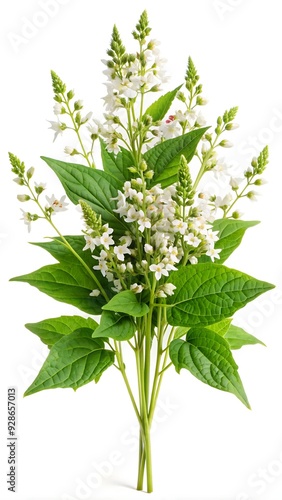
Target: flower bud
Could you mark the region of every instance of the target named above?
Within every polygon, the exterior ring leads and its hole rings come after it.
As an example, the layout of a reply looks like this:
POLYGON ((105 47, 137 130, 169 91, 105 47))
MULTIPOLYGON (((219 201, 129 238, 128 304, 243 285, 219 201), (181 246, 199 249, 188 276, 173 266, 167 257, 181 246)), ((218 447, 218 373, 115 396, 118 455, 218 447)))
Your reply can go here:
POLYGON ((23 184, 24 186, 24 180, 22 178, 18 177, 16 178, 14 178, 13 181, 17 183, 17 184, 22 186, 23 184))
POLYGON ((67 96, 68 100, 71 100, 74 96, 75 95, 74 90, 71 90, 67 92, 67 96))
POLYGON ((145 171, 144 177, 150 180, 151 179, 152 179, 154 175, 154 171, 150 170, 146 172, 145 171))
POLYGON ((79 100, 75 102, 74 105, 74 109, 77 111, 82 109, 83 107, 83 101, 81 100, 79 100))
POLYGON ((176 96, 179 101, 180 99, 180 101, 185 103, 186 102, 186 98, 184 94, 184 93, 179 91, 177 94, 177 96, 176 96))
POLYGON ((225 130, 229 131, 234 130, 238 128, 239 128, 239 124, 235 123, 229 123, 225 126, 225 130))
POLYGON ((265 179, 261 178, 257 179, 254 183, 254 185, 259 186, 266 184, 267 182, 265 179))
POLYGON ((34 167, 32 167, 28 169, 26 175, 27 173, 27 178, 30 179, 31 179, 33 175, 35 170, 34 167))
POLYGON ((219 144, 219 146, 226 148, 230 148, 233 147, 233 143, 231 141, 227 140, 223 139, 225 140, 222 140, 219 144))
POLYGON ((243 215, 242 212, 236 211, 235 210, 232 214, 232 216, 234 219, 238 219, 243 215))
POLYGON ((17 197, 18 201, 23 202, 29 201, 30 200, 30 196, 28 195, 17 195, 17 197))
POLYGON ((196 102, 197 105, 203 106, 207 104, 208 102, 208 100, 207 99, 200 96, 198 96, 196 102))
POLYGON ((259 194, 255 191, 249 191, 246 196, 252 201, 256 201, 257 200, 257 196, 259 194))

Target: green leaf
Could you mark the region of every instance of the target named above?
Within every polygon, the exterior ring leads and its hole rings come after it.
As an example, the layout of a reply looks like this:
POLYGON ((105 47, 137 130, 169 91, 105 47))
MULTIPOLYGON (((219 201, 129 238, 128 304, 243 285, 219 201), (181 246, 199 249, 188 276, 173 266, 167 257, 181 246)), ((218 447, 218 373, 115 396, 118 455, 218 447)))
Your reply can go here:
POLYGON ((104 342, 100 339, 92 339, 92 329, 81 328, 62 338, 52 347, 48 356, 36 378, 25 393, 25 396, 47 389, 58 388, 72 388, 75 390, 93 380, 97 380, 106 369, 114 363, 114 352, 104 349, 104 342))
POLYGON ((182 85, 180 85, 175 89, 169 92, 162 96, 158 99, 145 111, 144 116, 149 115, 152 117, 154 123, 155 122, 159 121, 164 118, 166 114, 169 110, 179 90, 181 89, 182 85))
POLYGON ((114 177, 123 184, 127 181, 131 179, 132 175, 128 169, 134 165, 134 160, 130 152, 122 147, 120 149, 122 150, 116 155, 108 151, 105 142, 100 138, 101 154, 104 172, 114 177))
MULTIPOLYGON (((247 229, 256 225, 259 224, 259 221, 248 221, 228 219, 217 219, 213 224, 213 231, 219 231, 218 234, 219 240, 215 244, 215 248, 222 250, 219 255, 220 257, 216 263, 224 263, 227 259, 236 249, 240 244, 247 229)), ((204 256, 200 258, 200 262, 206 262, 210 261, 209 257, 204 256)))
POLYGON ((105 299, 101 296, 95 297, 90 296, 91 291, 97 287, 95 282, 80 263, 77 264, 66 262, 43 267, 31 273, 24 275, 12 278, 11 281, 25 282, 36 287, 42 292, 57 300, 74 306, 87 313, 94 315, 101 314, 101 306, 105 303, 105 299))
POLYGON ((266 345, 261 341, 252 335, 246 332, 241 328, 237 326, 233 325, 232 324, 226 333, 225 333, 224 337, 227 341, 230 346, 231 349, 234 350, 239 349, 243 346, 248 345, 260 344, 264 346, 266 345))
POLYGON ((33 333, 38 336, 43 343, 49 346, 53 345, 57 342, 63 337, 72 333, 76 330, 80 328, 87 328, 93 331, 97 328, 98 324, 91 318, 85 318, 78 316, 59 316, 61 317, 47 319, 36 323, 28 323, 24 326, 33 333))
POLYGON ((198 379, 214 388, 234 394, 243 404, 250 408, 250 406, 238 372, 238 367, 234 360, 227 341, 214 332, 206 328, 191 328, 187 334, 186 341, 182 340, 174 340, 170 345, 170 356, 178 374, 182 368, 186 368, 198 379))
POLYGON ((133 321, 130 317, 126 316, 122 316, 111 311, 104 310, 102 314, 100 324, 97 329, 93 332, 92 337, 95 338, 103 337, 112 338, 119 341, 131 339, 134 335, 136 329, 133 321))
POLYGON ((178 339, 182 337, 186 334, 187 334, 187 333, 189 329, 189 327, 178 327, 175 329, 174 338, 174 339, 178 339))
POLYGON ((163 188, 168 186, 177 181, 177 176, 181 155, 184 155, 187 161, 190 162, 193 157, 198 144, 201 138, 208 129, 209 127, 200 128, 178 137, 164 141, 149 150, 144 154, 144 158, 147 163, 149 169, 154 171, 154 176, 150 184, 154 185, 160 183, 163 188))
POLYGON ((119 180, 111 176, 107 173, 103 171, 76 164, 68 163, 44 157, 41 157, 57 175, 63 186, 69 199, 75 204, 78 204, 79 200, 85 200, 97 214, 101 215, 103 222, 106 223, 115 230, 117 234, 123 235, 128 228, 125 222, 112 210, 116 208, 116 201, 112 199, 117 196, 117 190, 122 189, 122 185, 119 180))
POLYGON ((129 290, 125 290, 115 295, 102 309, 105 310, 111 311, 128 314, 128 315, 136 317, 141 317, 149 312, 149 308, 147 304, 140 302, 138 302, 136 294, 129 290))
MULTIPOLYGON (((111 285, 106 278, 102 276, 101 272, 93 269, 95 262, 92 255, 99 255, 99 249, 95 250, 92 254, 90 250, 83 251, 85 244, 85 240, 83 236, 64 236, 64 237, 78 255, 87 265, 91 271, 96 277, 109 297, 113 297, 113 292, 111 288, 111 285)), ((70 250, 70 249, 63 244, 61 238, 55 237, 53 240, 45 242, 32 242, 32 244, 41 248, 47 251, 57 260, 62 264, 67 263, 71 265, 84 267, 77 258, 70 250)), ((102 295, 95 298, 96 304, 102 306, 106 302, 102 295)), ((97 285, 93 279, 94 284, 92 289, 97 288, 97 285)), ((95 314, 101 314, 101 311, 95 314)))
POLYGON ((176 326, 187 326, 210 325, 232 316, 234 312, 243 307, 249 302, 261 294, 275 287, 268 283, 261 281, 241 272, 218 264, 209 263, 184 267, 172 273, 168 281, 176 286, 175 294, 167 299, 167 304, 173 306, 168 309, 167 319, 169 324, 176 326))
POLYGON ((221 321, 208 326, 209 330, 211 330, 218 334, 222 336, 225 336, 230 326, 232 319, 228 318, 226 319, 224 319, 221 321))

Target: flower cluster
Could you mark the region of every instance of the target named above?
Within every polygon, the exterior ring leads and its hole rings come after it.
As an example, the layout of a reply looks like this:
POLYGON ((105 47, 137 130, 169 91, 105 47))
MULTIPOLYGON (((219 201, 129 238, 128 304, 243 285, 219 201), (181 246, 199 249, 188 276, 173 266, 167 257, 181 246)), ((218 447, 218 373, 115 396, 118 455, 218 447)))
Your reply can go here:
MULTIPOLYGON (((207 255, 213 260, 219 258, 219 250, 214 248, 214 244, 218 240, 217 232, 213 231, 203 211, 190 207, 187 214, 187 208, 181 215, 178 203, 178 185, 173 185, 163 189, 159 183, 148 188, 146 179, 140 177, 124 182, 123 188, 114 199, 117 205, 114 211, 127 223, 128 229, 127 233, 116 241, 113 229, 107 224, 97 223, 97 218, 89 206, 82 201, 83 214, 87 227, 84 250, 94 252, 93 258, 98 261, 92 268, 100 271, 105 278, 114 285, 112 289, 117 292, 126 289, 130 289, 139 294, 150 285, 149 274, 153 273, 157 287, 155 292, 157 297, 164 297, 173 293, 173 289, 170 285, 163 283, 171 271, 177 270, 179 264, 196 264, 202 255, 207 255), (89 213, 93 213, 90 221, 89 213)), ((93 291, 94 295, 99 291, 93 291)))

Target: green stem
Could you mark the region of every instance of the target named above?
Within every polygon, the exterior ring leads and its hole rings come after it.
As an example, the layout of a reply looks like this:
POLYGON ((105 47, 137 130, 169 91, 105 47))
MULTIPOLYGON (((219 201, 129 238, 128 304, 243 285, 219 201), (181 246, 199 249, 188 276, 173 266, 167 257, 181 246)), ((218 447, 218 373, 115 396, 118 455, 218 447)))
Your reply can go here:
POLYGON ((71 118, 74 127, 74 131, 75 131, 79 141, 81 147, 83 152, 83 155, 87 162, 89 166, 89 167, 96 168, 96 166, 94 162, 91 164, 89 157, 85 149, 79 130, 79 128, 74 118, 73 113, 70 108, 68 100, 65 97, 63 93, 63 101, 66 106, 68 110, 68 113, 71 118))

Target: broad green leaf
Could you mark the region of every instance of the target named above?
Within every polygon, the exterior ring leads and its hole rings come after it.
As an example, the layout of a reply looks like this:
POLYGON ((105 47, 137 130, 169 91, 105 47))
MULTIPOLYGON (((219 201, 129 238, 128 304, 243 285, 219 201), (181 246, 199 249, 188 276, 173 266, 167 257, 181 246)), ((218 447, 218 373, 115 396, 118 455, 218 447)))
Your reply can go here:
POLYGON ((97 381, 100 376, 114 361, 114 355, 113 351, 104 349, 104 342, 100 339, 92 339, 92 329, 81 328, 62 338, 52 347, 48 356, 36 378, 25 393, 25 396, 47 389, 58 388, 72 388, 75 390, 93 380, 97 381))
POLYGON ((209 325, 230 317, 239 309, 243 307, 249 302, 261 294, 273 288, 273 285, 256 279, 239 271, 218 264, 210 263, 198 264, 182 268, 172 273, 168 281, 176 286, 175 294, 167 299, 167 304, 171 306, 168 310, 167 318, 170 325, 177 326, 186 326, 209 325))
POLYGON ((181 154, 182 156, 183 154, 189 163, 193 157, 198 144, 201 138, 208 129, 209 127, 200 128, 178 137, 164 141, 149 150, 144 154, 144 158, 147 163, 149 169, 154 171, 154 176, 150 184, 154 185, 160 183, 163 188, 168 186, 177 181, 177 176, 181 154))
POLYGON ((178 339, 182 337, 187 334, 187 333, 189 329, 189 327, 178 327, 176 329, 175 328, 174 339, 178 339))
POLYGON ((74 204, 78 204, 79 200, 85 200, 97 214, 100 214, 104 223, 108 223, 117 233, 123 235, 125 231, 128 227, 118 215, 112 210, 116 208, 116 201, 112 199, 117 196, 117 190, 122 188, 120 181, 103 171, 76 164, 68 163, 44 157, 42 158, 56 174, 61 182, 69 198, 74 204))
POLYGON ((103 337, 112 338, 119 341, 128 340, 133 337, 136 329, 133 320, 127 316, 123 316, 114 312, 105 310, 102 314, 100 324, 97 329, 93 332, 92 337, 95 338, 103 337))
POLYGON ((170 357, 178 373, 182 368, 186 368, 198 379, 214 388, 234 394, 245 405, 250 409, 250 406, 238 372, 238 367, 234 360, 227 341, 214 332, 206 328, 199 327, 190 329, 186 337, 186 341, 178 339, 173 341, 170 345, 170 357))
POLYGON ((108 151, 105 142, 102 140, 100 140, 101 150, 101 154, 104 172, 114 177, 123 184, 126 181, 131 179, 132 175, 128 169, 134 165, 134 161, 130 152, 122 147, 120 149, 122 150, 116 155, 108 151))
POLYGON ((221 321, 208 326, 208 329, 213 331, 218 334, 222 336, 225 336, 231 324, 232 318, 226 318, 228 319, 224 319, 221 321))
POLYGON ((239 349, 244 346, 248 345, 260 344, 264 346, 266 345, 261 341, 252 335, 246 332, 241 328, 237 326, 233 325, 231 325, 227 332, 224 336, 230 346, 231 349, 234 350, 239 349))
MULTIPOLYGON (((259 221, 248 221, 228 219, 217 219, 213 224, 213 230, 218 231, 218 235, 219 239, 215 244, 215 249, 221 249, 220 257, 216 263, 224 263, 227 259, 236 249, 240 244, 247 229, 256 225, 259 224, 259 221)), ((202 256, 199 262, 209 262, 210 258, 206 256, 202 256)))
POLYGON ((141 317, 149 312, 149 308, 147 304, 138 301, 136 294, 129 290, 125 290, 115 295, 107 304, 103 306, 103 310, 111 311, 128 314, 128 315, 136 317, 141 317))
POLYGON ((181 85, 172 91, 168 92, 164 95, 162 96, 158 99, 151 105, 147 109, 144 114, 144 116, 149 115, 153 118, 153 122, 156 122, 163 119, 170 108, 179 90, 181 89, 182 85, 181 85))
POLYGON ((42 292, 57 300, 74 306, 87 313, 95 315, 101 313, 101 306, 105 303, 105 299, 101 295, 95 298, 89 295, 93 289, 97 288, 95 281, 79 263, 77 264, 66 262, 43 267, 31 273, 13 278, 12 277, 11 281, 25 282, 36 287, 42 292))
POLYGON ((36 323, 28 323, 24 326, 33 333, 38 336, 43 343, 49 346, 53 345, 59 340, 63 337, 72 333, 76 330, 80 328, 87 328, 93 331, 97 328, 98 324, 91 318, 85 318, 78 316, 62 316, 60 317, 47 319, 36 323))
MULTIPOLYGON (((83 236, 64 236, 64 237, 73 249, 89 268, 92 274, 94 274, 109 298, 113 297, 113 293, 111 285, 106 278, 102 276, 101 272, 93 269, 93 265, 96 265, 92 255, 98 255, 100 251, 96 250, 92 254, 90 250, 83 251, 85 244, 85 240, 83 236)), ((45 242, 33 242, 32 244, 41 248, 47 251, 58 261, 63 264, 68 263, 75 266, 83 266, 69 248, 64 245, 59 237, 55 237, 53 240, 45 242)), ((102 306, 106 302, 102 295, 95 298, 96 304, 102 306)), ((98 287, 94 280, 93 289, 98 287)), ((95 314, 101 314, 101 311, 95 314)))

